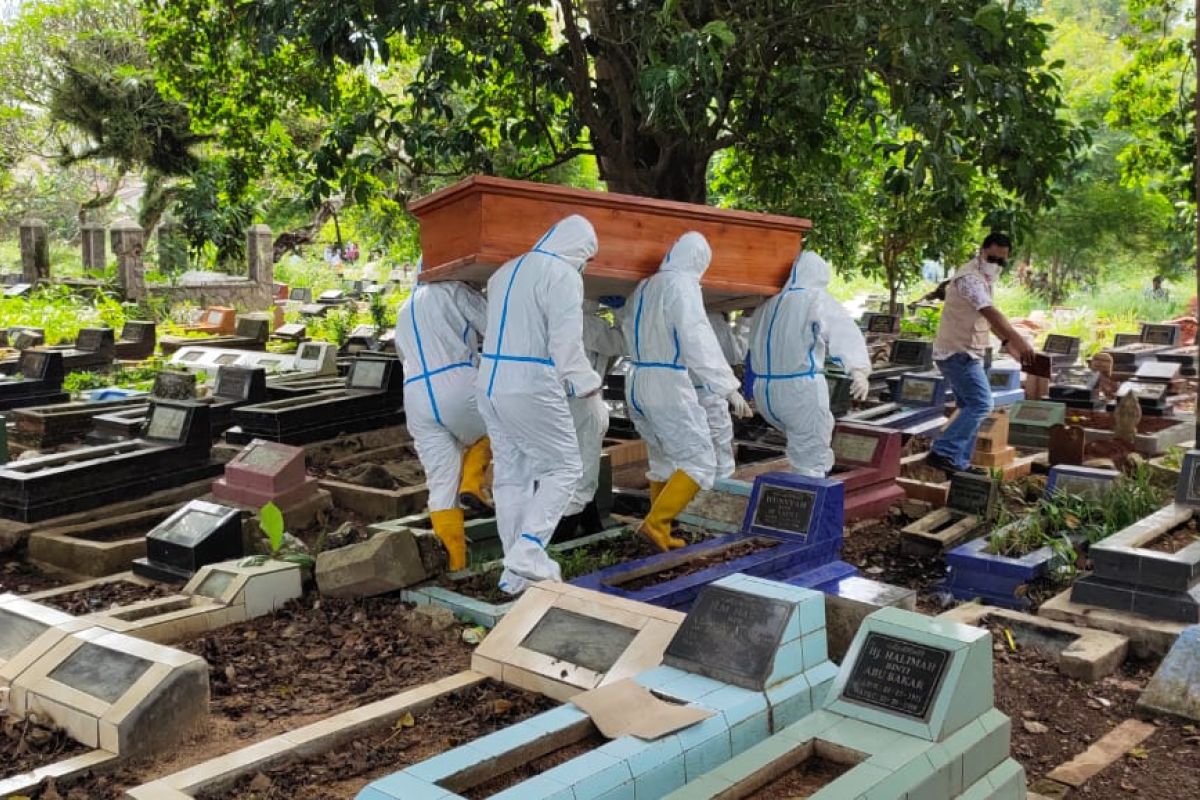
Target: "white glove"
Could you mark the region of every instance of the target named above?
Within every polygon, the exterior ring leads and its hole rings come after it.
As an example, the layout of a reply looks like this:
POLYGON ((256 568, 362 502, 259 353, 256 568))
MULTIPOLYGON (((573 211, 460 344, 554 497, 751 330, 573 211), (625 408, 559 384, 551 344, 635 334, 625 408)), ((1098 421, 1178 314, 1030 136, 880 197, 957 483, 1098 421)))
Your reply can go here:
POLYGON ((853 400, 861 402, 867 399, 869 392, 869 370, 865 368, 856 368, 851 370, 851 380, 850 395, 853 400))
POLYGON ((741 418, 749 418, 753 416, 753 412, 748 403, 739 391, 734 391, 726 397, 730 407, 731 414, 736 417, 741 418))

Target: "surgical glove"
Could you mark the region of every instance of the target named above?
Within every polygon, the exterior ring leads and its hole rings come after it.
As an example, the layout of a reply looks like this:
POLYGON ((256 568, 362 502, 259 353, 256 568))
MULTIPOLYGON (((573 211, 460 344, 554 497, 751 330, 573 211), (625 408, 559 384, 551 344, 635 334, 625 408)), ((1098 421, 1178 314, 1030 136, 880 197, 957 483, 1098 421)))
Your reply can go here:
POLYGON ((732 415, 741 418, 749 418, 753 416, 753 412, 746 400, 737 390, 729 394, 726 398, 729 404, 732 415))
POLYGON ((856 368, 851 370, 851 380, 850 395, 853 400, 861 402, 867 399, 869 392, 869 371, 864 368, 856 368))

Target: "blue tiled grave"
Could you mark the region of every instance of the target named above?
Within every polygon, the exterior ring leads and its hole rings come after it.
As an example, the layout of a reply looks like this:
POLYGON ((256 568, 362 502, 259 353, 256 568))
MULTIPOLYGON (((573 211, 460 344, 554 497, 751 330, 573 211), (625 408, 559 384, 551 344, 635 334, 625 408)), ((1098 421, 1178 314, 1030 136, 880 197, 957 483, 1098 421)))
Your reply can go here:
POLYGON ((1148 517, 1092 546, 1090 552, 1094 572, 1076 581, 1071 590, 1070 602, 1136 614, 1157 620, 1189 624, 1200 623, 1200 538, 1173 553, 1161 552, 1147 547, 1158 538, 1195 523, 1197 510, 1200 506, 1200 449, 1186 453, 1181 470, 1174 503, 1153 513, 1148 517))
POLYGON ((992 393, 994 407, 1001 407, 1025 400, 1025 394, 1021 384, 1022 380, 1020 365, 1009 359, 994 362, 988 372, 989 383, 992 393))
POLYGON ((756 476, 740 531, 629 563, 616 565, 571 581, 574 585, 670 608, 688 610, 703 587, 731 574, 740 573, 771 578, 814 588, 856 573, 854 568, 838 560, 843 534, 843 483, 779 472, 756 476), (726 561, 720 561, 721 554, 744 546, 748 543, 769 544, 768 548, 726 561), (716 563, 693 572, 675 577, 672 572, 696 559, 716 559, 716 563), (662 574, 661 582, 653 579, 662 574))
POLYGON ((1192 625, 1182 632, 1153 676, 1138 701, 1138 707, 1154 715, 1171 715, 1200 722, 1200 625, 1192 625))
POLYGON ((1054 425, 1064 423, 1066 407, 1063 403, 1044 401, 1022 401, 1014 404, 1009 422, 1008 441, 1011 445, 1034 448, 1047 448, 1049 440, 1049 429, 1054 425))
POLYGON ((945 404, 946 382, 938 373, 909 373, 902 376, 893 402, 845 415, 845 421, 869 425, 898 431, 906 435, 918 435, 938 429, 945 423, 945 404))
MULTIPOLYGON (((992 536, 973 540, 951 550, 946 556, 949 573, 941 588, 960 600, 984 599, 987 603, 1003 607, 1024 610, 1030 606, 1030 601, 1022 590, 1029 583, 1047 575, 1054 569, 1060 557, 1053 548, 1046 546, 1019 557, 1012 557, 986 552, 993 540, 1004 536, 1015 528, 1031 524, 1031 517, 1025 517, 993 532, 992 536)), ((1045 492, 1047 498, 1059 492, 1095 498, 1121 476, 1118 471, 1063 465, 1051 468, 1045 492)))
MULTIPOLYGON (((708 719, 651 740, 623 735, 491 796, 497 800, 656 800, 719 766, 821 706, 837 670, 826 654, 824 600, 819 593, 745 575, 732 575, 707 588, 668 646, 663 665, 637 675, 635 681, 665 702, 687 704, 710 712, 708 719)), ((457 748, 370 784, 357 796, 362 800, 462 800, 462 794, 535 758, 575 744, 597 734, 595 726, 578 705, 568 704, 457 748)))
POLYGON ((994 517, 998 500, 999 484, 989 476, 960 472, 952 476, 945 506, 934 510, 905 527, 902 531, 905 552, 918 552, 939 553, 958 542, 976 536, 986 523, 994 517))
POLYGON ((991 637, 987 631, 890 608, 873 613, 862 625, 822 708, 667 796, 667 800, 738 800, 752 795, 814 756, 848 765, 848 770, 808 796, 810 800, 927 800, 1024 798, 1025 778, 1023 768, 1009 756, 1011 721, 994 707, 991 637))

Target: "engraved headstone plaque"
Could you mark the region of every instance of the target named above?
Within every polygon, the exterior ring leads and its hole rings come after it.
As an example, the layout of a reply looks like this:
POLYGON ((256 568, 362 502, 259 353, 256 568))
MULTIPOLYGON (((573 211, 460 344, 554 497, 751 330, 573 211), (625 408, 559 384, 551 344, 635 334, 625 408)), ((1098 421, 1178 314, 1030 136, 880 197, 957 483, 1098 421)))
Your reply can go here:
POLYGON ((521 643, 520 647, 599 673, 606 673, 624 653, 637 635, 639 630, 560 608, 550 608, 521 643))
POLYGON ((1118 348, 1141 343, 1142 339, 1140 334, 1128 333, 1116 333, 1114 336, 1114 342, 1113 347, 1118 348))
POLYGON ((137 559, 133 563, 134 572, 153 579, 169 582, 186 582, 201 566, 239 557, 243 554, 241 519, 238 509, 204 501, 194 500, 175 512, 146 535, 146 557, 137 559))
POLYGON ((146 433, 146 438, 180 442, 184 439, 185 429, 188 413, 186 409, 157 405, 153 407, 146 433))
POLYGON ((234 365, 240 357, 238 354, 232 353, 219 355, 215 360, 215 363, 220 366, 227 366, 234 365))
POLYGON ((1123 396, 1131 391, 1137 397, 1140 402, 1151 404, 1161 404, 1165 402, 1169 388, 1167 384, 1145 382, 1138 380, 1131 380, 1122 384, 1118 391, 1118 396, 1123 396))
POLYGON ((868 318, 867 333, 888 334, 896 332, 899 328, 899 321, 896 316, 888 314, 873 314, 868 318))
POLYGON ((1051 409, 1045 406, 1029 405, 1022 405, 1016 414, 1015 419, 1023 423, 1050 423, 1052 415, 1051 409))
POLYGON ((995 508, 998 494, 998 483, 987 476, 960 472, 954 474, 951 479, 947 502, 947 506, 960 513, 987 518, 991 516, 995 508))
POLYGON ((307 334, 307 328, 304 324, 298 323, 288 323, 277 328, 274 333, 275 338, 291 340, 296 340, 304 338, 307 334))
POLYGON ((794 487, 764 484, 757 494, 757 500, 753 516, 753 527, 773 530, 795 535, 807 536, 809 530, 815 502, 815 492, 794 487))
POLYGON ((1140 381, 1152 381, 1168 382, 1178 379, 1182 366, 1179 362, 1165 361, 1147 361, 1139 365, 1134 377, 1140 381))
POLYGON ((1069 473, 1058 475, 1053 485, 1053 493, 1060 493, 1092 500, 1099 500, 1112 484, 1115 476, 1095 477, 1069 473))
POLYGON ((921 365, 928 360, 929 343, 918 340, 897 340, 893 346, 891 362, 900 365, 921 365))
POLYGON ((935 394, 938 384, 937 380, 917 379, 907 375, 901 381, 899 402, 903 405, 919 405, 924 406, 933 404, 935 400, 935 394))
POLYGON ((832 447, 837 462, 865 464, 873 463, 880 444, 881 438, 843 431, 837 431, 833 438, 832 447))
POLYGON ((668 646, 664 656, 664 664, 752 690, 761 691, 773 668, 775 657, 792 610, 792 604, 785 601, 741 593, 727 588, 710 585, 701 591, 697 601, 668 646))
POLYGON ((917 643, 871 631, 867 635, 841 695, 843 700, 902 716, 927 722, 950 661, 951 651, 917 643))
POLYGON ((1049 354, 1056 355, 1068 355, 1077 354, 1079 350, 1080 342, 1079 338, 1075 337, 1058 334, 1049 334, 1046 339, 1043 347, 1043 351, 1049 354))
POLYGON ((151 661, 126 653, 86 642, 49 673, 48 678, 71 688, 111 704, 119 700, 152 665, 151 661))
POLYGON ((194 398, 195 392, 196 377, 193 373, 178 371, 163 371, 156 374, 151 394, 156 398, 179 400, 190 400, 194 398))
POLYGON ((989 384, 993 389, 998 388, 1002 389, 1007 388, 1010 382, 1010 377, 1008 372, 992 372, 988 374, 989 384))
POLYGON ((113 330, 105 328, 86 328, 79 331, 76 340, 76 348, 79 350, 92 352, 101 350, 108 344, 113 344, 113 330))
POLYGON ((290 290, 289 299, 293 301, 304 304, 312 303, 312 292, 311 288, 303 287, 294 287, 290 290))

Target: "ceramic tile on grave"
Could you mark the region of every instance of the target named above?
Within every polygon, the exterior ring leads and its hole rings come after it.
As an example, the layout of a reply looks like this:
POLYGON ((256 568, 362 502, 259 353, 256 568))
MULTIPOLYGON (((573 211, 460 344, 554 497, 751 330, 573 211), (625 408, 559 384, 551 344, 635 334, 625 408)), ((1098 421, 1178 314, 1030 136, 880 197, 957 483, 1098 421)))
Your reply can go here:
POLYGON ((1094 570, 1072 585, 1070 596, 1071 603, 1103 608, 1172 623, 1197 624, 1200 620, 1200 538, 1171 553, 1151 547, 1161 537, 1175 534, 1193 524, 1200 505, 1200 451, 1192 450, 1185 455, 1176 492, 1176 502, 1099 542, 1094 543, 1089 551, 1094 570))
POLYGON ((305 449, 264 440, 253 440, 226 465, 225 475, 213 483, 213 494, 216 498, 260 509, 268 502, 273 502, 282 509, 293 506, 315 494, 318 487, 316 479, 306 475, 305 449))
POLYGON ((313 303, 312 291, 311 288, 303 287, 291 287, 289 294, 289 300, 303 304, 313 303))
POLYGON ((1080 465, 1086 460, 1085 451, 1087 442, 1085 430, 1081 426, 1058 424, 1051 427, 1049 431, 1048 450, 1049 464, 1054 465, 1080 465))
POLYGON ((1058 334, 1051 334, 1046 337, 1042 348, 1043 352, 1050 356, 1056 370, 1073 365, 1079 358, 1081 340, 1077 337, 1058 334))
POLYGON ((897 376, 907 372, 919 371, 933 367, 932 354, 932 342, 923 340, 907 339, 896 339, 892 344, 888 363, 873 369, 870 377, 873 386, 881 386, 886 384, 887 378, 897 376))
POLYGON ((900 473, 901 436, 899 432, 845 422, 841 422, 835 428, 832 444, 835 458, 835 467, 829 478, 842 482, 846 490, 845 507, 847 522, 881 514, 905 497, 903 489, 895 483, 900 473))
POLYGON ((1048 444, 1050 427, 1056 424, 1062 424, 1065 420, 1065 405, 1057 402, 1037 401, 1025 401, 1014 404, 1009 423, 1009 443, 1014 445, 1035 448, 1046 448, 1048 444))
POLYGON ((1141 333, 1116 333, 1114 336, 1113 348, 1122 347, 1133 344, 1137 344, 1142 342, 1141 333))
POLYGON ((134 560, 132 567, 134 572, 150 579, 174 583, 187 582, 202 566, 241 557, 243 552, 241 513, 238 509, 194 499, 175 512, 146 535, 146 557, 134 560))
POLYGON ((1170 383, 1180 378, 1181 365, 1175 362, 1157 360, 1155 361, 1147 361, 1140 365, 1134 376, 1134 380, 1146 382, 1155 382, 1170 383))
POLYGON ((900 330, 900 320, 898 316, 892 314, 870 312, 864 315, 863 326, 865 333, 869 335, 891 335, 898 334, 900 330))
POLYGON ((946 380, 937 372, 924 373, 906 373, 900 376, 894 394, 895 401, 846 415, 846 422, 863 424, 885 429, 895 430, 907 435, 923 434, 940 427, 945 420, 946 380))
POLYGON ((1009 419, 1006 412, 994 412, 983 420, 976 438, 976 444, 972 459, 972 465, 986 468, 1005 467, 1012 463, 1017 455, 1015 449, 1008 445, 1009 419))
POLYGON ((933 620, 912 612, 887 607, 866 618, 837 674, 823 707, 722 766, 700 777, 688 775, 689 783, 663 800, 700 800, 751 796, 760 788, 804 768, 807 760, 830 751, 845 754, 847 767, 835 776, 805 783, 809 800, 841 800, 870 797, 874 800, 904 800, 908 798, 958 797, 985 800, 1024 796, 1026 775, 1020 765, 1008 756, 1012 722, 994 707, 991 638, 985 630, 933 620))
POLYGON ((988 372, 988 378, 992 393, 994 407, 1003 406, 1018 402, 1024 398, 1020 365, 1010 360, 1003 360, 992 365, 988 372))
POLYGON ((290 323, 278 327, 272 334, 271 338, 280 341, 301 342, 307 339, 307 326, 301 323, 290 323))
POLYGON ((829 583, 855 574, 854 568, 838 560, 843 534, 844 487, 836 481, 777 472, 756 476, 740 531, 665 553, 609 567, 572 580, 571 584, 633 600, 687 611, 703 587, 737 572, 809 587, 829 583), (769 545, 737 558, 713 558, 746 542, 769 545), (678 568, 695 559, 715 564, 687 574, 677 575, 678 568), (665 574, 661 581, 652 580, 660 573, 665 574))
POLYGON ((1120 471, 1062 464, 1053 466, 1049 473, 1045 489, 1045 495, 1048 499, 1056 493, 1061 493, 1098 501, 1103 495, 1121 475, 1120 471))
POLYGON ((343 290, 331 289, 322 292, 317 298, 317 302, 323 304, 342 304, 348 301, 343 290))

